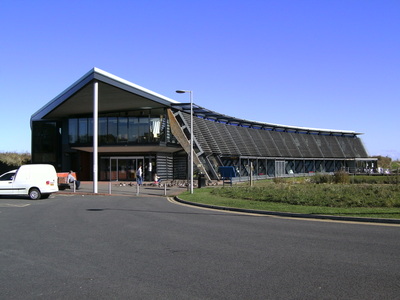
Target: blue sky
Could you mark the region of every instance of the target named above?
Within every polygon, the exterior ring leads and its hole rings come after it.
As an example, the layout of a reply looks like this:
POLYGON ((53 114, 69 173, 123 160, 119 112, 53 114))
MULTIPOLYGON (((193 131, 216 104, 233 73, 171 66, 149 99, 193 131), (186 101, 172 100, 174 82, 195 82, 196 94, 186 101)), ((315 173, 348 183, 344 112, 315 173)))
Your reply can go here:
POLYGON ((232 116, 250 120, 305 127, 347 130, 365 133, 361 136, 370 155, 382 155, 400 159, 400 33, 400 1, 396 0, 313 0, 264 0, 228 1, 224 0, 106 1, 39 1, 3 0, 0 4, 0 97, 2 106, 0 151, 30 152, 30 116, 91 69, 97 67, 129 81, 181 102, 188 102, 188 94, 175 94, 176 89, 193 90, 194 102, 209 109, 232 116))

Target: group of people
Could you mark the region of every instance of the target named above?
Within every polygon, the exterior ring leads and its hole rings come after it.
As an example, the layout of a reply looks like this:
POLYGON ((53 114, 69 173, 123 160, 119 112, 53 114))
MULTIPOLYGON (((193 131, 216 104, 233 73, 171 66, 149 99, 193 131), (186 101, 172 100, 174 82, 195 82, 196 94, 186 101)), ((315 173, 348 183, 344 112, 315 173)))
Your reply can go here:
MULTIPOLYGON (((80 185, 80 181, 75 178, 73 174, 73 171, 71 170, 68 175, 67 178, 67 182, 70 183, 74 183, 77 190, 79 189, 80 185)), ((140 165, 137 170, 136 173, 136 179, 137 183, 139 186, 143 185, 143 173, 142 166, 140 165)), ((156 174, 155 173, 154 180, 156 184, 159 184, 161 180, 159 176, 156 174)))

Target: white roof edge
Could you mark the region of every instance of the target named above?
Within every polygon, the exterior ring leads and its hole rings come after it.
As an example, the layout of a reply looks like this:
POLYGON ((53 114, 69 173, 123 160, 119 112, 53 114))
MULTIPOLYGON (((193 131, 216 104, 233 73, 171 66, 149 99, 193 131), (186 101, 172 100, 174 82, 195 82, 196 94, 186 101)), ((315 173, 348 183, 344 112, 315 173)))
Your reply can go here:
POLYGON ((123 84, 132 87, 149 94, 162 99, 171 103, 181 103, 177 101, 169 98, 157 93, 138 85, 107 72, 98 68, 94 67, 83 75, 79 79, 75 81, 60 93, 47 103, 34 113, 31 116, 31 120, 39 113, 45 109, 45 108, 50 106, 75 86, 77 85, 86 78, 92 74, 99 74, 123 84))
POLYGON ((248 122, 251 123, 256 124, 279 128, 286 129, 290 129, 303 131, 320 132, 339 133, 346 134, 359 135, 364 134, 355 131, 345 130, 324 129, 320 128, 303 127, 290 125, 284 125, 280 124, 263 122, 257 121, 252 120, 240 119, 234 117, 226 116, 227 118, 231 118, 236 119, 244 123, 248 122))
POLYGON ((162 95, 138 85, 131 82, 122 78, 105 71, 98 68, 94 67, 92 71, 91 72, 97 73, 114 80, 129 86, 135 88, 152 95, 172 103, 181 103, 177 101, 162 95))
POLYGON ((304 127, 289 125, 285 125, 273 123, 257 121, 247 119, 243 119, 218 113, 207 109, 198 105, 194 104, 200 109, 207 112, 201 111, 197 115, 203 118, 208 118, 207 114, 208 112, 212 113, 212 117, 208 117, 212 120, 227 120, 235 122, 233 123, 238 123, 251 124, 257 126, 262 126, 278 128, 285 129, 285 130, 290 129, 298 131, 318 132, 335 133, 345 134, 358 135, 362 135, 363 133, 348 130, 326 129, 320 128, 304 127))
POLYGON ((32 113, 31 120, 38 114, 45 109, 45 108, 50 106, 66 93, 73 87, 83 80, 91 74, 92 74, 95 68, 93 68, 93 69, 87 72, 77 80, 75 81, 66 88, 60 93, 56 95, 53 99, 48 102, 33 114, 32 113))
POLYGON ((319 128, 303 127, 287 125, 278 124, 261 122, 254 122, 257 123, 273 126, 278 128, 281 127, 287 129, 310 131, 323 132, 328 132, 335 133, 335 132, 339 133, 356 134, 360 134, 355 131, 343 130, 325 129, 319 128))

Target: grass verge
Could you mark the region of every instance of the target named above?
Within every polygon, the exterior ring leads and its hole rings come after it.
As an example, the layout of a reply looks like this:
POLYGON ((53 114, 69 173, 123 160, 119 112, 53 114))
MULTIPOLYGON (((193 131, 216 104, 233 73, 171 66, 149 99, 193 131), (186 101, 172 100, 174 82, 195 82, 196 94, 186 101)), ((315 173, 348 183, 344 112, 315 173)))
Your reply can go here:
MULTIPOLYGON (((293 184, 290 188, 286 187, 281 189, 282 196, 280 201, 277 196, 261 199, 256 197, 251 198, 256 194, 254 188, 243 187, 213 188, 194 189, 194 195, 187 192, 182 193, 179 197, 184 200, 199 203, 218 206, 270 211, 287 212, 294 213, 361 217, 380 218, 400 219, 400 209, 397 205, 399 198, 399 193, 390 194, 393 199, 389 199, 389 205, 383 204, 382 199, 373 194, 366 203, 364 198, 360 200, 358 195, 354 194, 350 201, 350 207, 346 202, 333 200, 334 205, 329 206, 327 198, 322 200, 324 204, 320 202, 313 202, 313 205, 306 205, 307 201, 297 201, 295 205, 281 200, 283 199, 297 198, 289 195, 295 195, 293 184), (371 200, 373 198, 377 199, 373 204, 371 200)), ((337 194, 333 197, 341 200, 343 190, 338 190, 337 185, 333 185, 331 189, 336 190, 337 194)), ((330 186, 321 186, 322 191, 317 193, 322 196, 330 186)), ((309 187, 311 194, 317 194, 312 186, 304 185, 309 187)), ((300 192, 302 199, 310 197, 300 192)), ((268 190, 274 186, 272 183, 268 188, 264 187, 264 190, 268 190)))

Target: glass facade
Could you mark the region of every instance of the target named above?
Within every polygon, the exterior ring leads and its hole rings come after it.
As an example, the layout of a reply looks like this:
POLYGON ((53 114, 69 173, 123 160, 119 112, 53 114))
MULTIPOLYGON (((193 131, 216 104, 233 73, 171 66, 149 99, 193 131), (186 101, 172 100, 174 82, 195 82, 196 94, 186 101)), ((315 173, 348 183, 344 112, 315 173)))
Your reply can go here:
POLYGON ((78 143, 78 119, 69 119, 68 123, 69 133, 69 143, 72 144, 78 143))
MULTIPOLYGON (((98 121, 99 141, 99 145, 135 144, 160 143, 160 142, 171 143, 177 143, 173 136, 169 131, 169 126, 167 118, 162 114, 157 116, 100 116, 98 121)), ((68 128, 69 144, 90 144, 93 140, 93 118, 73 118, 68 120, 68 128)))
POLYGON ((56 122, 48 121, 41 122, 32 122, 32 161, 36 163, 48 163, 57 166, 58 162, 58 157, 57 157, 60 153, 61 130, 56 122))

